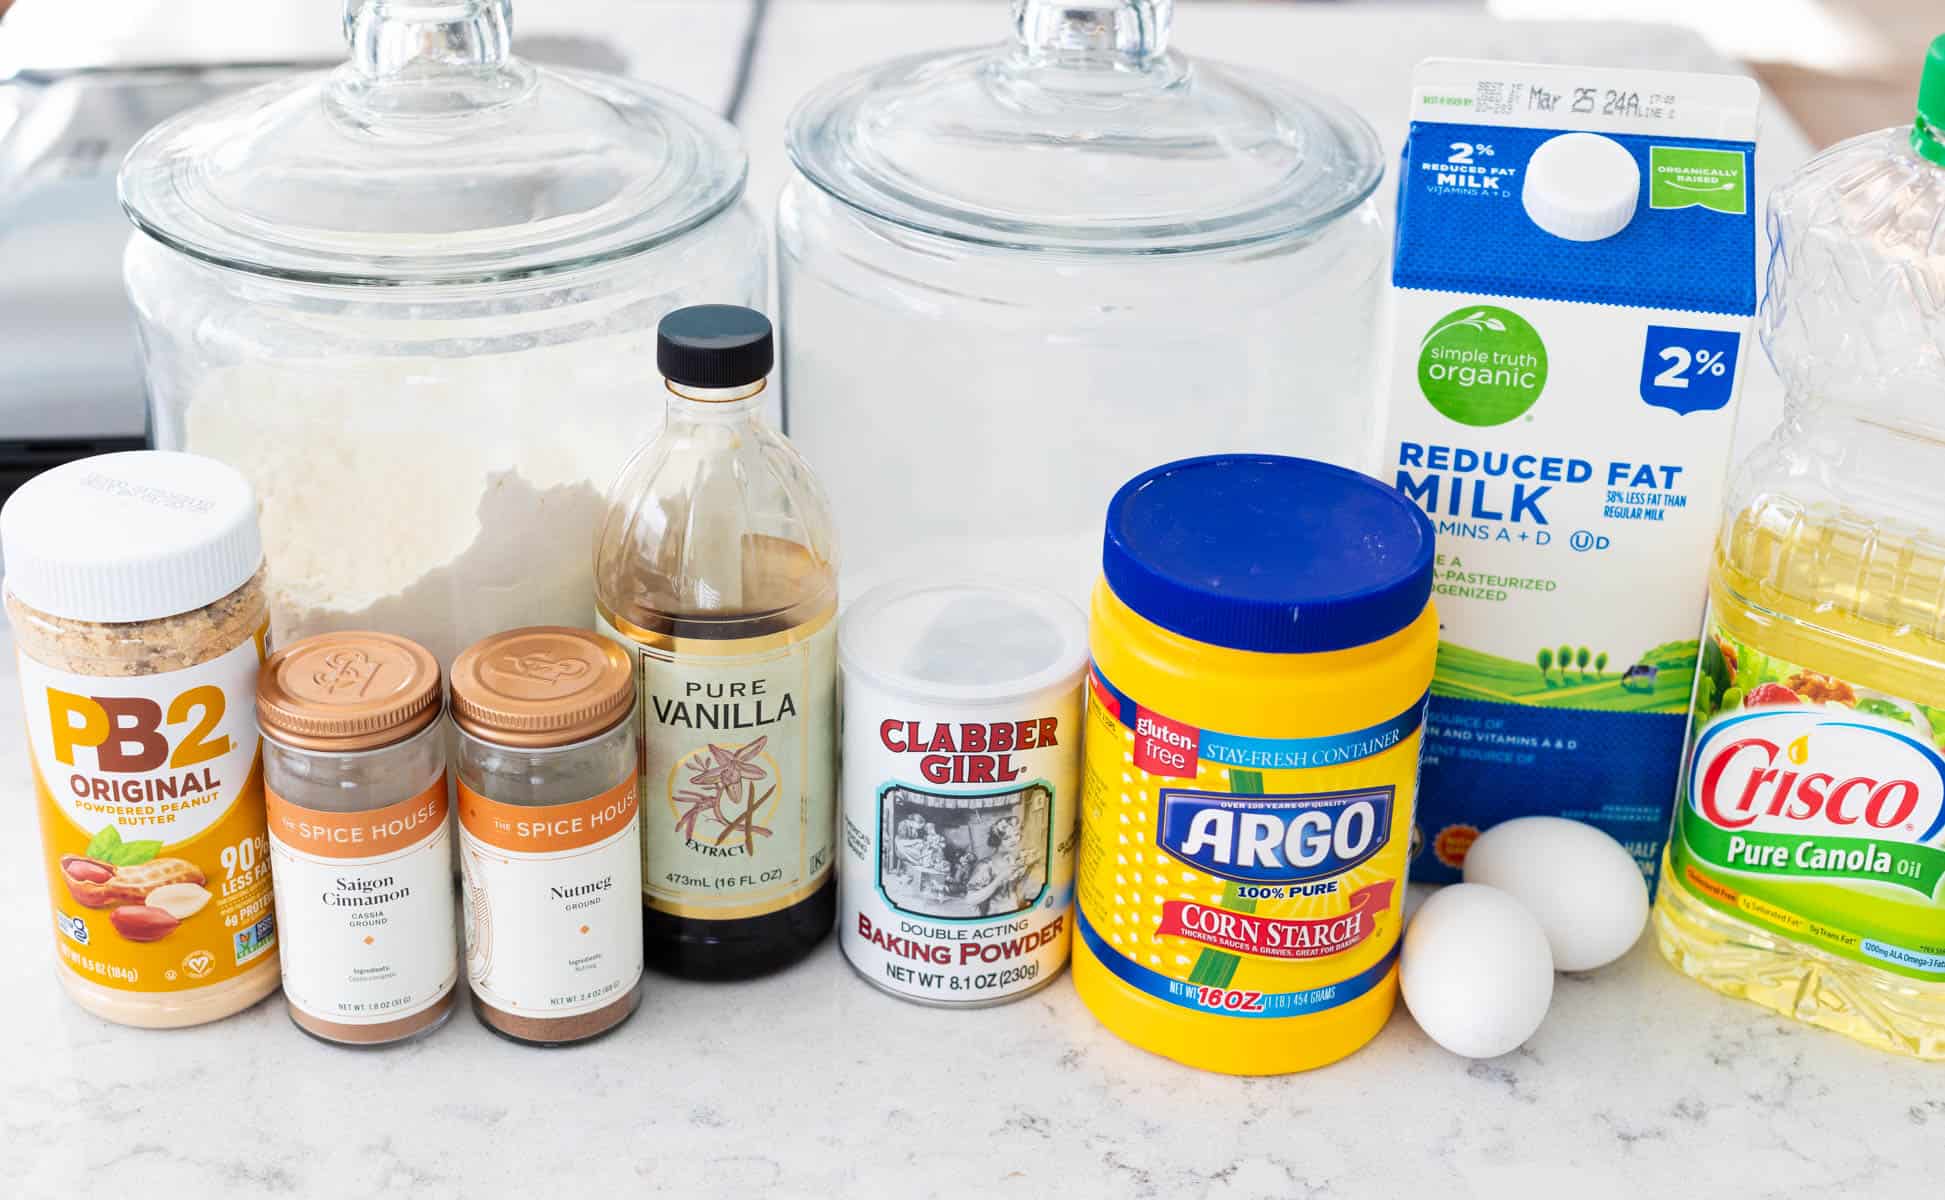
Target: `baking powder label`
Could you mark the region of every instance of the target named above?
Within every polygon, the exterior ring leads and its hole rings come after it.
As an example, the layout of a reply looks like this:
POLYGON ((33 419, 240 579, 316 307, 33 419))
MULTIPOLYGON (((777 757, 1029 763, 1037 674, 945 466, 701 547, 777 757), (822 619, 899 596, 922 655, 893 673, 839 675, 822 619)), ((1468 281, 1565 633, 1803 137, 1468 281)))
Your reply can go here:
POLYGON ((267 795, 273 882, 282 933, 283 990, 290 1005, 315 1019, 364 1026, 394 1021, 425 1011, 444 998, 456 982, 458 960, 453 915, 446 781, 443 773, 434 785, 414 797, 380 809, 354 813, 330 812, 299 806, 272 791, 267 795))
POLYGON ((1049 694, 1000 711, 991 705, 950 708, 911 705, 861 682, 850 686, 846 698, 844 833, 840 927, 843 950, 855 967, 880 986, 904 996, 943 1003, 981 1003, 1019 994, 1051 979, 1065 965, 1070 947, 1080 689, 1049 694))
POLYGON ((645 769, 641 782, 642 892, 645 903, 665 912, 700 919, 738 919, 786 909, 814 893, 829 876, 835 832, 836 627, 829 617, 776 634, 739 640, 652 639, 621 633, 603 615, 596 626, 636 655, 645 769))
POLYGON ((643 973, 640 839, 637 777, 632 775, 616 787, 582 802, 545 806, 514 805, 488 799, 461 782, 458 788, 467 963, 472 990, 486 1003, 506 1013, 533 1018, 567 1017, 600 1009, 633 989, 643 973))

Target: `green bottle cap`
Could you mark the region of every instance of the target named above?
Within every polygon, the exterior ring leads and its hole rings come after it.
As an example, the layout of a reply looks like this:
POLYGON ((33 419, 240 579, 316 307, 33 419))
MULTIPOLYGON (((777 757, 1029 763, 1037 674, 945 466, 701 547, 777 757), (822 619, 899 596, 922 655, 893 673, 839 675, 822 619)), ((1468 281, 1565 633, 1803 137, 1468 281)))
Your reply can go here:
POLYGON ((1919 84, 1915 118, 1911 138, 1914 150, 1922 157, 1935 164, 1945 166, 1945 33, 1933 40, 1929 48, 1919 84))

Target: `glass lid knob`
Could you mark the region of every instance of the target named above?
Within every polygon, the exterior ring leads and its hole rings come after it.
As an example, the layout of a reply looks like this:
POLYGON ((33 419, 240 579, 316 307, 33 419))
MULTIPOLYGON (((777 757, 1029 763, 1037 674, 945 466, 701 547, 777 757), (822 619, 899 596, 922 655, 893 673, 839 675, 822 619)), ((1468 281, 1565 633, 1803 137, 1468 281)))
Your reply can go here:
POLYGON ((289 76, 179 114, 153 129, 131 150, 119 176, 122 204, 140 230, 185 254, 252 274, 331 285, 476 284, 575 270, 638 255, 688 233, 737 203, 748 166, 734 127, 692 101, 624 77, 532 65, 513 55, 511 0, 342 0, 349 59, 335 69, 289 76))
POLYGON ((904 57, 833 80, 805 97, 791 119, 786 142, 794 164, 808 182, 867 216, 913 231, 1007 251, 1129 255, 1208 251, 1306 235, 1348 213, 1371 194, 1382 170, 1382 155, 1370 126, 1341 105, 1272 76, 1186 56, 1170 47, 1174 0, 1012 0, 1010 36, 997 46, 904 57))
POLYGON ((500 105, 524 98, 535 85, 534 71, 511 54, 512 13, 510 0, 344 0, 344 29, 351 56, 333 75, 329 90, 331 99, 354 116, 388 114, 433 116, 500 105))
POLYGON ((1017 51, 1035 66, 1092 64, 1141 66, 1166 52, 1172 18, 1173 0, 1013 0, 1013 33, 1017 51))

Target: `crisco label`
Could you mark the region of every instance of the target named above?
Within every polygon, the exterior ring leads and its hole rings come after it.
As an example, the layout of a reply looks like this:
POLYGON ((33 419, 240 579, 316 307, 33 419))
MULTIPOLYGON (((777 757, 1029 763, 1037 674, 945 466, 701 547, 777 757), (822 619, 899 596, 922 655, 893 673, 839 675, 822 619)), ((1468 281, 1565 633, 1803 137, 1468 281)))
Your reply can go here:
MULTIPOLYGON (((1769 834, 1803 838, 1796 847, 1807 852, 1817 844, 1813 839, 1871 833, 1928 838, 1938 833, 1945 795, 1945 768, 1936 751, 1904 732, 1854 718, 1830 718, 1823 709, 1790 707, 1731 716, 1712 723, 1699 739, 1695 759, 1697 808, 1707 823, 1731 832, 1736 854, 1746 859, 1784 865, 1774 853, 1752 853, 1756 837, 1769 834)), ((1805 853, 1788 855, 1790 864, 1804 866, 1805 853)), ((1783 848, 1771 843, 1764 851, 1783 848)))
POLYGON ((833 613, 779 633, 746 639, 718 640, 666 637, 617 622, 602 612, 596 628, 630 650, 637 662, 638 706, 644 761, 640 785, 643 903, 674 915, 705 919, 735 919, 779 911, 807 898, 826 882, 833 867, 836 791, 836 640, 833 613))
POLYGON ((262 632, 215 659, 181 670, 129 677, 88 676, 59 671, 21 654, 19 668, 58 954, 66 965, 91 982, 135 993, 173 992, 221 983, 255 966, 276 944, 259 745, 254 709, 256 676, 262 660, 262 632))
POLYGON ((1945 711, 1863 689, 1841 679, 1764 655, 1718 629, 1702 657, 1683 798, 1669 851, 1675 879, 1699 900, 1734 916, 1837 954, 1921 979, 1945 980, 1945 906, 1939 895, 1945 868, 1945 711))
POLYGON ((1121 981, 1174 1005, 1244 1017, 1293 1017, 1340 1006, 1382 985, 1395 961, 1424 699, 1379 725, 1330 737, 1268 740, 1195 727, 1144 706, 1095 669, 1090 672, 1078 929, 1096 957, 1121 981))

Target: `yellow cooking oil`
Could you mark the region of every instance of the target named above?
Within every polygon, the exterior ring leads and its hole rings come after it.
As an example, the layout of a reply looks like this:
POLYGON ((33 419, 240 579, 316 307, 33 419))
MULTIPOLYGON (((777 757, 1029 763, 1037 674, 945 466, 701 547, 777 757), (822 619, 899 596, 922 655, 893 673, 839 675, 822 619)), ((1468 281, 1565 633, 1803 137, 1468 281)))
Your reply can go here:
POLYGON ((1719 545, 1675 833, 1665 854, 1654 920, 1662 954, 1681 971, 1717 990, 1888 1050, 1923 1058, 1945 1058, 1945 907, 1939 902, 1945 843, 1940 827, 1945 788, 1938 751, 1945 746, 1945 545, 1923 530, 1900 530, 1840 509, 1820 511, 1771 495, 1733 516, 1719 545))
POLYGON ((1787 391, 1784 422, 1737 470, 1712 566, 1710 615, 1700 645, 1681 779, 1654 912, 1659 945, 1669 962, 1712 988, 1880 1048, 1925 1059, 1945 1059, 1945 587, 1945 257, 1945 35, 1927 48, 1913 123, 1858 136, 1822 152, 1776 188, 1767 202, 1771 252, 1759 322, 1763 344, 1787 391))

